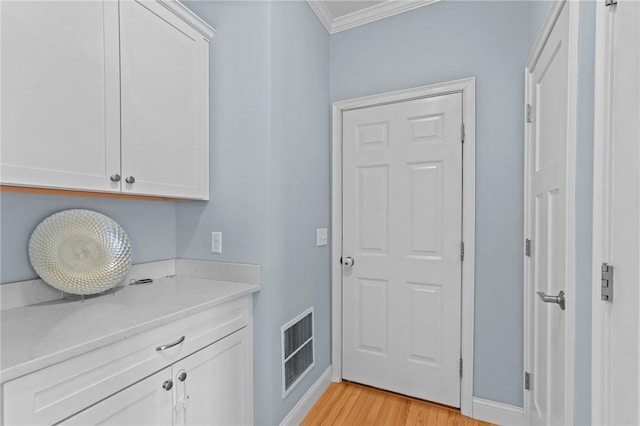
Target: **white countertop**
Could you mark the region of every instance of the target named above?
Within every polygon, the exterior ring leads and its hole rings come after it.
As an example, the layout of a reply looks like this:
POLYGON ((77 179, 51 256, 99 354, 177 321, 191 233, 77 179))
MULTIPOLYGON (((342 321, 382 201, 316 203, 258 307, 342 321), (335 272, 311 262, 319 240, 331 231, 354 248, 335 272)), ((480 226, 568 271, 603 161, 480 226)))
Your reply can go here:
POLYGON ((178 276, 156 279, 152 284, 127 286, 118 289, 113 295, 109 294, 80 301, 59 300, 3 311, 0 315, 0 384, 7 381, 103 346, 240 297, 259 291, 260 285, 178 276))

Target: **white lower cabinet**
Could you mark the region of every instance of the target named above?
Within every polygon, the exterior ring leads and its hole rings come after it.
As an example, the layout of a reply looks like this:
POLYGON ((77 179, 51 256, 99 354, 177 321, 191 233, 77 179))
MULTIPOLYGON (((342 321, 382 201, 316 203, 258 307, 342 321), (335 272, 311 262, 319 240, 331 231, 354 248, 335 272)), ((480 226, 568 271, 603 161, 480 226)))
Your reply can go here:
POLYGON ((74 357, 3 383, 0 396, 3 425, 142 425, 253 425, 253 371, 252 302, 250 296, 245 296, 74 357))
POLYGON ((108 398, 61 423, 66 426, 109 425, 243 425, 252 424, 252 394, 251 390, 252 366, 250 352, 249 331, 245 328, 221 340, 206 347, 108 398))

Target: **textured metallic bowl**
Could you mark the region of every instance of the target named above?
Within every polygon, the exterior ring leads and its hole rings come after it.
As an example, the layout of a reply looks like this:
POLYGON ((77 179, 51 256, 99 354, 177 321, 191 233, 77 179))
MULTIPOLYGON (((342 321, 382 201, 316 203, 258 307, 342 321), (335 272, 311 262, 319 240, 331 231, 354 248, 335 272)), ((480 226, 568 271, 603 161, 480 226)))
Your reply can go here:
POLYGON ((73 209, 56 213, 43 220, 32 233, 29 243, 29 253, 30 261, 37 274, 50 285, 67 293, 81 295, 95 294, 111 289, 124 279, 131 265, 132 251, 128 236, 121 226, 109 217, 91 210, 73 209))

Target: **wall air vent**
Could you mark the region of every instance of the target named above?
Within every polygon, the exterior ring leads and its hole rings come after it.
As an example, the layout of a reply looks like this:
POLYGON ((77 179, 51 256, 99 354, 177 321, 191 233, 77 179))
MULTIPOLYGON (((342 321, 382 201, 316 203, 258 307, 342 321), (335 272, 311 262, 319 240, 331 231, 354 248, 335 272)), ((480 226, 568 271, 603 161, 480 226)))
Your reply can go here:
POLYGON ((281 330, 282 352, 282 380, 283 388, 282 397, 285 398, 288 394, 314 366, 315 358, 314 341, 314 325, 313 306, 283 326, 281 330))

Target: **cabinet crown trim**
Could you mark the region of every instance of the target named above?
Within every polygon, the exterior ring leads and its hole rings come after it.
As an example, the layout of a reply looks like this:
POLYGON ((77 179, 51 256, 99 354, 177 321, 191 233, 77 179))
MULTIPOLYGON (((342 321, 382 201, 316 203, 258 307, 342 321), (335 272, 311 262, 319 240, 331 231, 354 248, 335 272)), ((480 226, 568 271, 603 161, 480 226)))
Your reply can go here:
POLYGON ((210 41, 213 37, 215 33, 215 29, 213 28, 194 13, 178 0, 155 0, 185 22, 190 25, 204 36, 207 41, 210 41))

